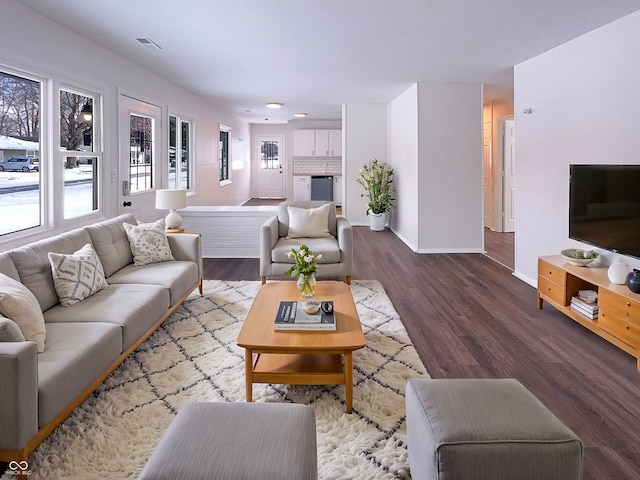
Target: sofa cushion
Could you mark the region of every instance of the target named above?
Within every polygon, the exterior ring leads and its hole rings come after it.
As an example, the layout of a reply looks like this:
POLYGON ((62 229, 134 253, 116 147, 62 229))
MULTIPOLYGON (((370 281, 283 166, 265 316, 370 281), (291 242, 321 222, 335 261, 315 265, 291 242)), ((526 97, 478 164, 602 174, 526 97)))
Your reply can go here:
POLYGON ((10 256, 6 253, 0 253, 0 272, 15 280, 20 281, 20 277, 10 256))
POLYGON ((61 254, 49 251, 48 255, 51 265, 54 284, 61 305, 70 306, 81 301, 97 292, 107 285, 102 265, 92 245, 88 243, 72 254, 61 254))
POLYGON ((330 236, 328 228, 329 203, 316 208, 299 208, 291 206, 287 207, 289 219, 289 227, 287 237, 289 239, 306 237, 311 238, 327 237, 330 236))
POLYGON ((0 342, 21 342, 25 341, 25 337, 17 324, 10 319, 0 315, 0 342))
POLYGON ((293 248, 297 250, 304 244, 308 246, 315 256, 322 255, 318 263, 320 264, 339 263, 341 258, 341 254, 338 242, 334 237, 327 237, 325 238, 304 238, 294 239, 280 238, 276 243, 271 252, 273 263, 279 263, 294 264, 294 259, 285 255, 293 248))
POLYGON ((145 284, 160 285, 169 289, 170 293, 170 305, 173 306, 187 293, 199 279, 199 270, 196 263, 188 261, 175 261, 158 263, 137 267, 130 265, 123 268, 111 276, 108 280, 110 284, 145 284))
POLYGON ((20 329, 25 339, 36 343, 38 352, 44 351, 46 333, 43 315, 38 302, 32 292, 19 282, 5 275, 0 273, 0 314, 16 323, 20 329))
POLYGON ((56 306, 44 312, 45 323, 71 323, 76 322, 91 323, 95 322, 116 324, 122 327, 123 350, 127 349, 143 336, 167 311, 169 307, 169 289, 163 286, 153 285, 117 284, 109 285, 95 294, 81 302, 68 307, 56 306))
POLYGON ((90 322, 60 323, 47 324, 46 351, 38 356, 38 427, 46 425, 115 361, 122 351, 122 339, 120 327, 112 323, 90 322))
POLYGON ((97 254, 101 261, 106 278, 125 266, 133 263, 133 257, 128 237, 125 231, 123 224, 137 225, 135 217, 130 214, 126 214, 101 222, 85 227, 91 238, 91 241, 97 254))
POLYGON ((90 237, 87 231, 83 229, 78 229, 50 238, 41 240, 12 250, 8 252, 20 276, 20 282, 33 293, 39 302, 41 310, 44 311, 60 303, 54 286, 48 252, 54 252, 66 254, 73 253, 91 241, 90 237))
POLYGON ((129 240, 135 266, 141 266, 149 264, 174 260, 171 251, 166 234, 164 220, 162 219, 149 224, 132 225, 125 223, 124 227, 129 240))

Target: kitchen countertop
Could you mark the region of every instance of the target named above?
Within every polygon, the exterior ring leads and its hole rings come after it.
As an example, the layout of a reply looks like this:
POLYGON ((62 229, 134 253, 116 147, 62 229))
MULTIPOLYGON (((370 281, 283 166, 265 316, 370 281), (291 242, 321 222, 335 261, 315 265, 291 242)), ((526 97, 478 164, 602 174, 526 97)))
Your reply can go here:
POLYGON ((294 173, 293 176, 342 176, 342 173, 333 173, 329 172, 325 173, 317 173, 313 172, 315 173, 294 173))

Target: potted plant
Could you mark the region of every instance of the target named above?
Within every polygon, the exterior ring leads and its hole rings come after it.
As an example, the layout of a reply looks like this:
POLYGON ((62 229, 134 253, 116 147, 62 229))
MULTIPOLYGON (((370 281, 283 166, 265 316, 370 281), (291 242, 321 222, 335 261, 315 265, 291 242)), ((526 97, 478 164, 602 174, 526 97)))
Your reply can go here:
POLYGON ((387 213, 393 208, 395 199, 394 196, 395 191, 394 186, 394 170, 386 163, 381 163, 377 159, 373 159, 362 167, 357 182, 366 190, 360 197, 367 197, 368 203, 366 214, 370 216, 370 229, 378 231, 384 230, 387 218, 387 213))

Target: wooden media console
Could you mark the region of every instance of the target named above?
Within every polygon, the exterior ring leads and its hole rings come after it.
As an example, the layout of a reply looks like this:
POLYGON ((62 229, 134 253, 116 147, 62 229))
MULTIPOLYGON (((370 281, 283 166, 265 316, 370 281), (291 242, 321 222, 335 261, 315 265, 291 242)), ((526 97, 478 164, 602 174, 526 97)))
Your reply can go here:
POLYGON ((561 255, 540 257, 538 261, 538 308, 541 308, 544 300, 577 322, 636 358, 638 371, 640 368, 640 295, 630 291, 626 285, 618 285, 610 282, 607 275, 607 267, 597 265, 582 267, 570 264, 561 255), (572 298, 583 288, 598 291, 599 316, 592 320, 570 305, 572 298))

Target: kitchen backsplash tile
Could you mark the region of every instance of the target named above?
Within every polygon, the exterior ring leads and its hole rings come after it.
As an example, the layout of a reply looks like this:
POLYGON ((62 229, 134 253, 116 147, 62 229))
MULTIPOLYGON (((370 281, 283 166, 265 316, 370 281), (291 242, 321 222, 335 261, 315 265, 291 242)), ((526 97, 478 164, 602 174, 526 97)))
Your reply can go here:
POLYGON ((293 175, 307 174, 311 175, 318 174, 329 174, 338 175, 342 173, 342 157, 321 157, 315 156, 311 157, 293 156, 293 175))

